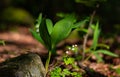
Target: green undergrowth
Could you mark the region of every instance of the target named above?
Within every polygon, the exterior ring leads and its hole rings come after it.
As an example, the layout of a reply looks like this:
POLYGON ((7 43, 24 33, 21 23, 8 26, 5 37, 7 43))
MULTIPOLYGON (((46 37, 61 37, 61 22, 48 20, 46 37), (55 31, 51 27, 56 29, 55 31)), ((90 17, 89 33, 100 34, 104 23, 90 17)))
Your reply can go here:
POLYGON ((48 49, 48 60, 47 58, 45 66, 46 70, 46 75, 48 72, 49 71, 51 76, 52 77, 63 77, 70 76, 77 77, 81 77, 83 76, 79 73, 74 71, 71 71, 67 68, 62 68, 58 66, 57 66, 52 70, 50 72, 49 70, 49 65, 51 58, 52 55, 56 55, 56 46, 63 40, 69 36, 74 29, 78 29, 78 31, 80 31, 84 32, 84 33, 83 37, 87 37, 86 38, 83 38, 83 43, 82 48, 79 48, 79 46, 74 45, 66 47, 75 54, 75 56, 63 55, 63 60, 62 60, 65 65, 70 65, 75 69, 79 68, 80 69, 75 63, 79 58, 79 61, 89 60, 92 56, 95 56, 96 58, 96 62, 102 62, 104 61, 102 56, 101 55, 101 54, 110 56, 114 57, 118 57, 119 56, 115 54, 110 51, 109 50, 109 46, 105 44, 102 44, 98 42, 101 30, 99 27, 99 22, 97 21, 94 23, 89 24, 89 28, 87 30, 86 27, 87 23, 91 21, 89 17, 81 21, 78 21, 76 17, 73 15, 68 15, 64 17, 60 20, 55 23, 53 23, 51 19, 43 17, 42 14, 40 14, 36 22, 35 27, 34 29, 30 29, 31 32, 34 37, 48 49), (92 34, 92 45, 88 47, 86 47, 87 38, 88 37, 91 36, 92 34), (93 31, 91 32, 91 34, 89 30, 93 31), (79 51, 82 51, 82 54, 80 54, 81 52, 79 51), (85 55, 88 54, 87 56, 85 55))

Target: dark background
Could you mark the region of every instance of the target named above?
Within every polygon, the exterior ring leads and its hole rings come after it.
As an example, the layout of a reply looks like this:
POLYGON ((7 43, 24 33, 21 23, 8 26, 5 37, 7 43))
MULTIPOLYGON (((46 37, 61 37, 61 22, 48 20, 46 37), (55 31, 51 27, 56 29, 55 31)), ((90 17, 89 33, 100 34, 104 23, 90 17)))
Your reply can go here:
POLYGON ((69 14, 73 13, 80 17, 78 18, 81 19, 85 17, 87 17, 91 15, 94 9, 95 11, 96 7, 96 3, 97 4, 101 5, 97 9, 96 17, 99 19, 101 27, 102 27, 103 33, 104 31, 108 33, 110 33, 108 32, 120 34, 119 29, 120 31, 120 0, 100 0, 102 1, 96 0, 86 0, 85 2, 81 2, 85 0, 1 0, 0 3, 0 11, 1 9, 0 16, 0 29, 7 29, 2 27, 9 24, 18 23, 16 24, 29 25, 34 25, 32 24, 36 21, 35 20, 41 12, 47 17, 53 20, 54 21, 55 21, 59 18, 55 15, 58 13, 69 13, 69 14), (19 13, 17 13, 15 12, 19 10, 19 13), (12 15, 13 12, 13 17, 12 15))

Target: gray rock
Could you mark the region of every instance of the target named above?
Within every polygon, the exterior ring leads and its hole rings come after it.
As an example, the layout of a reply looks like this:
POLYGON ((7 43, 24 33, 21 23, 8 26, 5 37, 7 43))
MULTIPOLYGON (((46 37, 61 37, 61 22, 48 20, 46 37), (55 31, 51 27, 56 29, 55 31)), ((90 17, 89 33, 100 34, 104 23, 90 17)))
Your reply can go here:
POLYGON ((45 69, 41 60, 41 59, 37 54, 29 53, 30 54, 25 54, 9 60, 4 62, 5 63, 0 64, 0 77, 44 77, 45 75, 45 69))

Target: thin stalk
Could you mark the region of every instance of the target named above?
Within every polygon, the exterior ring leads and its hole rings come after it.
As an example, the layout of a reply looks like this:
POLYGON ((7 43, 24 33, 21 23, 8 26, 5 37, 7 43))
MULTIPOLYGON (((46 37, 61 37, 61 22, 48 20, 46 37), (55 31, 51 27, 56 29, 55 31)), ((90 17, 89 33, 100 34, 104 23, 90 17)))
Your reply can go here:
MULTIPOLYGON (((86 59, 85 58, 86 45, 88 38, 88 37, 90 34, 92 30, 91 29, 91 25, 93 21, 94 15, 95 17, 96 10, 96 9, 95 9, 92 14, 90 18, 90 21, 88 27, 89 25, 88 30, 87 34, 84 36, 83 46, 83 50, 82 57, 83 55, 82 60, 86 59)), ((99 7, 99 4, 97 4, 96 7, 97 9, 99 7)))
POLYGON ((48 59, 46 61, 45 67, 46 71, 46 75, 47 74, 50 61, 51 57, 51 51, 49 51, 48 59))

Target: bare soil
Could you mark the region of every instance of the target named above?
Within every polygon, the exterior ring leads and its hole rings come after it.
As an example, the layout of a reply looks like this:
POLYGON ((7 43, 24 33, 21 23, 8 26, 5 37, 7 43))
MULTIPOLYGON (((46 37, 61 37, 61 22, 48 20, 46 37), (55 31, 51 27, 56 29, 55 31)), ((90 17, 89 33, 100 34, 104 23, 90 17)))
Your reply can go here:
MULTIPOLYGON (((17 30, 13 30, 13 31, 11 30, 0 32, 0 40, 1 40, 5 41, 5 45, 0 44, 0 63, 1 63, 7 59, 12 58, 18 56, 22 54, 29 53, 31 52, 40 54, 40 56, 45 56, 43 55, 47 56, 47 51, 45 47, 33 38, 30 32, 29 33, 29 28, 27 27, 21 27, 17 28, 17 30)), ((98 63, 89 61, 83 62, 84 66, 91 68, 97 72, 98 72, 108 77, 120 77, 120 76, 114 69, 120 68, 120 59, 118 58, 105 57, 105 63, 98 63)), ((116 49, 113 49, 115 53, 120 54, 120 52, 119 48, 114 48, 116 49)), ((60 48, 57 52, 58 54, 62 54, 63 52, 62 48, 61 50, 60 48)), ((115 38, 117 39, 118 43, 120 42, 120 37, 115 38)), ((53 60, 53 64, 52 62, 50 68, 52 68, 52 63, 53 65, 55 60, 53 60)), ((58 60, 60 56, 60 55, 55 57, 57 58, 58 60)), ((86 77, 91 77, 87 75, 86 77)), ((60 64, 62 64, 61 62, 60 64)))

